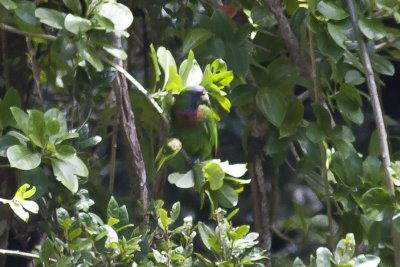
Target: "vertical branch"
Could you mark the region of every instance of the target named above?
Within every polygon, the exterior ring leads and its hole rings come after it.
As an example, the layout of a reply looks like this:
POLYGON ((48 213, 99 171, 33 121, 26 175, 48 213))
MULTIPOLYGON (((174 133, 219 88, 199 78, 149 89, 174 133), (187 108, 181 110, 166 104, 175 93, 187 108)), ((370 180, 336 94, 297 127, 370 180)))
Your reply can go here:
MULTIPOLYGON (((391 178, 390 169, 391 162, 386 129, 383 118, 383 114, 379 97, 373 69, 366 44, 358 26, 358 17, 354 2, 353 0, 347 0, 347 2, 353 26, 360 51, 362 61, 365 69, 365 73, 370 96, 371 96, 371 103, 373 110, 374 118, 377 129, 381 156, 383 161, 386 183, 386 189, 391 196, 395 196, 395 190, 393 182, 391 178)), ((395 266, 400 267, 400 237, 392 222, 391 232, 393 243, 395 266)))
POLYGON ((34 83, 34 86, 37 91, 39 99, 40 105, 41 103, 42 108, 46 108, 44 106, 44 101, 40 85, 40 70, 36 57, 37 51, 37 47, 33 47, 32 41, 28 38, 26 38, 27 49, 29 54, 29 59, 30 67, 32 71, 32 75, 34 83))
MULTIPOLYGON (((128 142, 131 154, 132 161, 132 166, 134 169, 136 176, 131 178, 131 189, 132 191, 137 177, 139 179, 140 195, 140 199, 142 203, 144 211, 146 212, 148 205, 148 196, 147 179, 144 162, 135 124, 135 119, 128 90, 127 78, 121 72, 115 72, 116 77, 113 83, 113 88, 116 95, 116 99, 119 109, 121 124, 123 128, 125 136, 128 142)), ((114 44, 121 49, 122 45, 121 37, 114 34, 114 44)), ((114 64, 123 68, 124 64, 122 60, 115 58, 114 64)), ((148 222, 148 218, 145 215, 144 219, 146 224, 148 222)))
POLYGON ((117 115, 113 122, 112 130, 111 145, 111 154, 110 165, 109 184, 109 190, 110 194, 113 194, 114 190, 115 175, 116 165, 116 156, 117 146, 118 126, 118 119, 120 116, 118 111, 117 110, 117 115))
MULTIPOLYGON (((262 149, 266 134, 267 128, 265 119, 261 115, 257 114, 249 138, 248 158, 249 174, 251 178, 252 203, 253 217, 256 230, 260 235, 260 245, 267 251, 267 255, 270 255, 271 245, 271 239, 269 211, 267 195, 264 179, 263 162, 263 151, 262 149)), ((267 260, 264 266, 271 266, 270 260, 267 260)))
MULTIPOLYGON (((320 154, 321 162, 321 175, 324 181, 324 191, 327 211, 329 236, 328 237, 328 245, 331 251, 335 250, 334 249, 334 239, 333 241, 334 236, 333 221, 331 197, 330 195, 328 175, 327 176, 326 157, 325 145, 321 142, 319 145, 320 154)), ((311 63, 311 76, 313 83, 313 101, 322 105, 324 105, 323 99, 324 98, 320 96, 317 75, 316 57, 314 43, 314 36, 312 32, 308 30, 309 44, 310 55, 311 63)))

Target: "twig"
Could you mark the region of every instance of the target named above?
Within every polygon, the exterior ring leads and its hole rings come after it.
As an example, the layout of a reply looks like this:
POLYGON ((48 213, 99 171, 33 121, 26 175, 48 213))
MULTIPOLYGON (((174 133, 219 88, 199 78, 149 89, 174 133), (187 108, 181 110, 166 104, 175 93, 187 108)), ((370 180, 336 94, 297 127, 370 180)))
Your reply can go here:
POLYGON ((303 76, 310 76, 310 68, 308 64, 307 64, 305 60, 299 44, 294 34, 284 13, 282 5, 279 0, 263 0, 264 5, 270 8, 278 24, 279 30, 281 34, 287 48, 290 56, 292 60, 296 66, 299 72, 303 76))
POLYGON ((114 120, 112 128, 111 153, 110 165, 109 184, 109 190, 110 194, 113 194, 114 190, 115 175, 116 165, 116 159, 117 143, 118 129, 118 125, 119 111, 117 111, 117 115, 115 119, 114 120))
MULTIPOLYGON (((40 259, 40 256, 37 254, 30 253, 18 251, 19 250, 12 250, 0 249, 0 254, 2 254, 12 256, 27 258, 32 259, 40 259)), ((53 258, 49 258, 49 261, 53 262, 57 262, 57 260, 53 258)))
POLYGON ((43 109, 45 109, 44 102, 43 94, 42 93, 40 83, 40 69, 38 63, 36 59, 37 49, 37 47, 34 48, 32 43, 30 39, 26 38, 27 49, 29 54, 30 65, 32 72, 33 81, 38 94, 40 103, 43 109))
POLYGON ((58 39, 58 37, 53 35, 37 33, 30 32, 21 30, 9 25, 2 23, 0 23, 0 29, 17 34, 26 36, 32 38, 40 38, 45 40, 54 41, 58 39))
POLYGON ((280 238, 284 240, 289 243, 294 244, 294 241, 289 237, 283 233, 278 229, 277 230, 276 226, 272 225, 271 227, 271 231, 275 234, 280 238))
MULTIPOLYGON (((390 169, 391 162, 386 129, 383 118, 383 114, 377 88, 374 74, 367 47, 358 25, 358 17, 354 2, 353 0, 347 0, 347 2, 353 26, 358 43, 363 64, 370 96, 371 96, 371 104, 373 109, 374 119, 376 124, 380 148, 380 151, 383 162, 386 182, 386 189, 391 196, 395 196, 395 190, 393 182, 391 178, 390 169)), ((394 258, 396 267, 400 267, 400 237, 392 222, 391 232, 393 243, 394 258)))
MULTIPOLYGON (((328 173, 326 166, 326 153, 324 144, 321 142, 319 146, 321 161, 321 175, 324 181, 324 191, 327 210, 328 226, 329 233, 328 238, 328 244, 329 248, 333 251, 334 247, 334 232, 333 225, 332 206, 330 198, 329 182, 327 173, 328 173)), ((315 56, 314 38, 313 33, 309 30, 309 46, 311 61, 311 75, 313 83, 313 98, 314 102, 324 105, 323 99, 319 93, 319 86, 317 77, 316 54, 315 56)))

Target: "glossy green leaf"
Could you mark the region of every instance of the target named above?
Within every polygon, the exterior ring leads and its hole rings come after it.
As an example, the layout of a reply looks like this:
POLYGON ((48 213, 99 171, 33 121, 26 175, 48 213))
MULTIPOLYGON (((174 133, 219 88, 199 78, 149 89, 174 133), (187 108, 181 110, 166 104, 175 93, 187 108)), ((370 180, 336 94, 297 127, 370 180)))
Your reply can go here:
POLYGON ((45 121, 44 114, 41 112, 37 110, 28 110, 28 117, 29 115, 28 123, 29 137, 33 144, 42 148, 43 148, 44 144, 43 142, 47 142, 44 140, 45 126, 45 121))
POLYGON ((327 56, 335 62, 338 62, 342 57, 344 53, 344 51, 342 47, 338 46, 326 30, 324 30, 316 36, 318 49, 323 55, 327 56))
POLYGON ((392 63, 385 57, 378 55, 375 54, 371 55, 371 62, 374 70, 379 73, 384 75, 393 76, 395 72, 395 69, 392 63))
POLYGON ((216 237, 213 232, 208 226, 201 222, 199 222, 198 227, 200 236, 203 243, 209 251, 210 249, 211 251, 211 246, 210 241, 214 239, 215 241, 216 237))
POLYGON ((116 30, 121 30, 119 31, 125 30, 132 24, 133 20, 133 16, 129 8, 123 4, 111 2, 107 2, 99 5, 97 12, 100 15, 106 18, 113 23, 116 30))
POLYGON ((212 33, 204 29, 200 28, 195 28, 197 29, 192 29, 185 37, 183 41, 182 52, 183 55, 188 54, 189 50, 194 49, 201 44, 207 41, 212 35, 212 33))
POLYGON ((298 100, 296 97, 292 97, 287 99, 287 102, 286 107, 287 105, 286 114, 284 120, 279 130, 280 130, 280 138, 294 135, 297 131, 299 125, 303 119, 304 111, 304 107, 302 101, 298 100))
MULTIPOLYGON (((157 50, 157 54, 158 62, 164 72, 164 82, 163 89, 165 89, 172 75, 175 74, 176 77, 177 75, 177 68, 175 60, 172 55, 171 52, 164 47, 159 47, 157 50), (171 72, 173 73, 171 76, 171 72)), ((178 91, 178 92, 184 88, 173 88, 176 89, 172 91, 178 91)))
POLYGON ((227 208, 232 208, 236 206, 238 202, 238 194, 230 185, 226 184, 225 184, 217 191, 211 192, 213 197, 214 197, 221 206, 227 208))
POLYGON ((339 264, 344 264, 350 261, 352 258, 355 252, 355 243, 354 234, 350 233, 351 234, 347 234, 345 238, 339 241, 337 245, 334 253, 334 257, 335 261, 339 264))
POLYGON ((62 160, 53 158, 52 157, 51 162, 52 168, 57 180, 61 182, 65 187, 73 193, 77 193, 79 185, 78 181, 78 177, 74 174, 73 168, 67 163, 62 160))
POLYGON ((13 10, 17 8, 17 6, 15 2, 11 0, 0 0, 0 4, 4 6, 5 9, 9 10, 13 10))
POLYGON ((383 217, 384 211, 388 209, 392 209, 394 204, 392 198, 384 189, 380 188, 371 188, 365 193, 363 195, 361 199, 360 205, 363 209, 364 213, 370 220, 375 221, 382 221, 383 217))
POLYGON ((329 250, 329 249, 322 247, 321 247, 317 249, 316 254, 316 267, 332 267, 331 260, 333 257, 332 253, 329 250))
POLYGON ((102 46, 103 49, 111 55, 117 58, 124 60, 126 60, 128 56, 127 55, 125 51, 121 49, 111 45, 106 44, 102 46))
POLYGON ((336 5, 332 2, 326 1, 323 0, 318 3, 316 9, 325 17, 329 20, 341 20, 349 16, 347 12, 345 11, 340 7, 336 5))
POLYGON ((174 203, 171 209, 170 215, 172 222, 175 222, 178 218, 180 214, 181 207, 180 202, 175 202, 177 203, 174 203))
POLYGON ((286 103, 283 97, 278 93, 263 90, 258 92, 256 96, 256 103, 259 109, 274 126, 279 127, 281 126, 284 119, 286 115, 286 103))
POLYGON ((27 114, 19 108, 17 107, 11 107, 11 112, 19 128, 23 131, 25 135, 28 135, 29 133, 29 124, 28 122, 29 118, 27 114))
POLYGON ((0 157, 6 157, 7 155, 6 153, 8 148, 14 145, 20 144, 17 138, 11 136, 5 135, 4 136, 0 136, 0 157))
POLYGON ((357 88, 350 84, 343 84, 340 89, 339 94, 335 97, 339 110, 344 117, 355 123, 360 125, 364 121, 364 116, 362 111, 360 107, 362 102, 361 101, 361 97, 359 92, 357 88))
POLYGON ((11 126, 13 127, 17 126, 14 118, 11 112, 10 108, 14 106, 16 107, 20 107, 21 105, 21 98, 17 90, 16 90, 12 88, 7 90, 3 100, 0 100, 0 115, 1 113, 0 122, 0 128, 3 127, 11 126))
POLYGON ((92 23, 88 20, 84 18, 70 14, 68 14, 65 18, 64 23, 65 29, 72 33, 77 34, 83 33, 91 29, 92 27, 92 23))
POLYGON ((79 15, 82 13, 82 8, 81 4, 79 0, 63 0, 63 2, 74 14, 79 15))
POLYGON ((53 9, 45 8, 37 8, 35 11, 35 15, 40 21, 42 23, 57 29, 62 29, 64 26, 64 22, 66 15, 66 14, 53 9))
POLYGON ((175 184, 177 187, 182 188, 190 188, 194 187, 194 180, 193 171, 191 170, 186 173, 183 174, 179 173, 173 173, 168 176, 168 180, 171 184, 175 184))
POLYGON ((25 170, 30 170, 36 168, 41 162, 41 157, 40 153, 35 153, 30 150, 26 147, 22 145, 15 145, 10 147, 9 147, 7 151, 7 156, 10 163, 10 166, 18 169, 25 170))
POLYGON ((183 84, 183 87, 187 87, 199 85, 201 82, 203 78, 203 73, 198 63, 194 58, 194 55, 192 51, 190 51, 187 59, 183 61, 179 68, 179 75, 181 76, 183 84))
POLYGON ((346 20, 336 23, 332 22, 328 23, 328 32, 332 38, 336 43, 336 44, 345 49, 346 49, 350 42, 354 40, 354 34, 353 27, 350 20, 346 20))
POLYGON ((383 24, 380 20, 374 19, 375 20, 368 19, 361 17, 358 22, 361 32, 368 38, 372 40, 379 40, 385 37, 386 36, 386 32, 385 28, 383 24))
POLYGON ((365 78, 363 76, 359 71, 355 70, 350 70, 346 72, 345 77, 345 83, 347 83, 355 85, 359 85, 364 83, 365 82, 365 78))
POLYGON ((210 184, 210 189, 215 191, 216 190, 220 189, 223 185, 223 181, 225 174, 223 170, 219 164, 214 162, 210 162, 204 166, 204 175, 210 184))
POLYGON ((222 168, 225 173, 231 176, 238 178, 243 176, 247 171, 247 169, 246 164, 229 164, 228 160, 224 162, 222 162, 219 164, 222 168))

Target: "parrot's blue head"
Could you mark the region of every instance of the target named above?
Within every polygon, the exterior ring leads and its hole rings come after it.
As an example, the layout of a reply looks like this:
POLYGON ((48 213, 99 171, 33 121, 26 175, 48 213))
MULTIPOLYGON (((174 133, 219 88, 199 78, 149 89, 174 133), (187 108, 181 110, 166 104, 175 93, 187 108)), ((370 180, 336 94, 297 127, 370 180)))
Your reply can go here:
POLYGON ((184 100, 188 106, 187 108, 191 111, 193 111, 197 110, 198 106, 202 104, 209 104, 210 102, 208 94, 204 87, 203 87, 199 85, 198 86, 194 86, 192 87, 186 88, 180 93, 179 98, 184 100))

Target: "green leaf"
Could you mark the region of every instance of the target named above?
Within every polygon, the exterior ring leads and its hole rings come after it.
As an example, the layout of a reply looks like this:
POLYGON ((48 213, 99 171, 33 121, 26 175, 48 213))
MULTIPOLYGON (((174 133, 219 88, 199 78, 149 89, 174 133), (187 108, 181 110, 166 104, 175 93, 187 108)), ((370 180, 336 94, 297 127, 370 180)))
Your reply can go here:
POLYGON ((191 170, 183 174, 179 173, 176 172, 171 174, 168 176, 168 180, 171 184, 175 184, 177 187, 182 188, 190 188, 194 187, 194 180, 193 171, 191 170))
POLYGON ((20 142, 14 137, 6 135, 2 136, 0 136, 0 157, 7 157, 7 149, 12 146, 15 145, 19 144, 20 142))
POLYGON ((317 11, 318 11, 325 17, 329 20, 341 20, 349 16, 346 11, 345 11, 340 7, 335 5, 334 3, 325 1, 320 1, 317 6, 317 11))
POLYGON ((44 8, 37 8, 35 11, 35 15, 40 21, 42 23, 57 29, 63 29, 64 23, 65 17, 66 19, 66 14, 55 10, 54 9, 44 8))
POLYGON ((363 17, 361 17, 358 22, 361 31, 368 39, 375 40, 379 40, 383 38, 387 35, 386 32, 385 28, 381 20, 375 19, 367 19, 363 17))
POLYGON ((332 38, 336 43, 336 44, 345 49, 347 49, 347 45, 352 41, 355 40, 353 27, 350 20, 349 21, 348 19, 340 22, 329 22, 328 25, 328 32, 332 38))
POLYGON ((63 0, 63 2, 74 14, 79 15, 82 13, 82 8, 81 4, 79 0, 63 0))
POLYGON ((359 71, 355 70, 350 70, 346 72, 345 77, 345 83, 347 83, 355 85, 360 85, 364 83, 365 81, 365 79, 359 71))
POLYGON ((48 177, 42 168, 38 167, 34 169, 21 172, 20 181, 22 183, 27 183, 36 188, 36 192, 32 200, 37 200, 39 199, 48 192, 48 177))
POLYGON ((219 93, 211 92, 210 95, 214 98, 216 99, 219 104, 225 111, 229 112, 231 107, 231 103, 228 98, 224 96, 219 93))
POLYGON ((374 70, 381 74, 391 76, 393 76, 395 72, 395 69, 392 63, 386 58, 382 56, 374 54, 372 54, 371 57, 371 62, 374 70))
POLYGON ((317 43, 318 49, 323 55, 327 56, 335 62, 335 63, 339 61, 342 57, 344 53, 344 50, 336 44, 326 30, 317 34, 316 39, 317 37, 317 43))
POLYGON ((223 185, 223 181, 225 174, 223 170, 220 165, 214 162, 209 162, 211 163, 206 164, 204 168, 204 175, 210 184, 210 189, 215 191, 216 190, 220 189, 223 185))
MULTIPOLYGON (((163 89, 165 89, 170 79, 170 73, 171 71, 177 75, 177 68, 176 63, 170 51, 168 50, 164 47, 159 47, 157 50, 157 54, 158 62, 163 70, 164 72, 164 82, 163 89)), ((175 91, 179 91, 183 89, 184 88, 175 88, 175 91)))
POLYGON ((11 0, 0 0, 0 4, 2 4, 5 8, 5 9, 9 10, 13 10, 17 8, 17 5, 11 0))
POLYGON ((304 107, 302 101, 299 100, 295 97, 289 97, 291 98, 287 98, 287 106, 286 115, 282 124, 279 130, 280 130, 280 138, 284 137, 288 137, 294 135, 297 131, 299 125, 303 119, 304 111, 304 107))
POLYGON ((180 203, 179 202, 175 202, 177 203, 174 203, 171 209, 170 215, 172 222, 175 222, 178 218, 180 213, 181 207, 180 203))
POLYGON ((127 59, 127 55, 125 51, 121 49, 111 45, 105 44, 102 48, 111 55, 115 57, 120 59, 125 60, 127 59))
POLYGON ((17 90, 16 90, 12 88, 7 90, 5 95, 2 101, 0 99, 0 115, 1 113, 0 122, 0 129, 2 124, 3 129, 4 128, 8 126, 16 127, 16 123, 10 109, 13 106, 20 107, 21 105, 21 98, 17 90))
POLYGON ((351 266, 358 267, 378 267, 380 262, 380 258, 378 256, 372 255, 363 255, 363 254, 356 257, 350 261, 351 266))
POLYGON ((199 85, 201 82, 203 78, 203 73, 198 63, 194 58, 194 55, 192 51, 190 51, 187 59, 182 62, 179 68, 179 75, 181 76, 183 83, 183 87, 187 87, 199 85))
POLYGON ((370 220, 375 221, 382 221, 383 217, 384 211, 388 209, 391 210, 393 207, 393 199, 384 189, 380 188, 372 188, 364 193, 361 198, 360 205, 363 210, 365 214, 370 220))
POLYGON ((16 145, 9 147, 7 151, 7 156, 10 163, 10 166, 18 169, 25 170, 30 170, 36 168, 41 162, 41 157, 40 153, 34 153, 26 147, 22 145, 16 145))
POLYGON ((222 168, 225 173, 231 176, 238 178, 243 176, 247 171, 247 169, 246 164, 229 164, 228 160, 224 162, 222 162, 219 164, 222 168))
POLYGON ((13 116, 19 128, 23 131, 25 135, 29 135, 29 129, 28 122, 29 118, 27 114, 19 108, 17 107, 11 107, 10 109, 13 116))
POLYGON ((225 184, 217 191, 211 192, 212 196, 216 199, 221 206, 227 208, 232 208, 236 206, 238 202, 238 194, 230 185, 226 184, 225 184))
POLYGON ((80 53, 84 59, 88 62, 99 72, 103 70, 104 68, 104 66, 102 62, 98 56, 96 51, 92 48, 81 42, 79 43, 78 44, 78 48, 80 53))
POLYGON ((45 140, 44 139, 45 125, 45 121, 44 114, 41 112, 37 110, 28 110, 28 117, 29 115, 28 123, 29 137, 33 144, 40 147, 41 148, 43 148, 45 140))
POLYGON ((359 125, 363 122, 364 118, 363 113, 360 107, 362 102, 360 94, 357 88, 350 84, 343 84, 340 89, 339 94, 335 97, 339 110, 344 117, 355 123, 359 125))
POLYGON ((286 115, 286 103, 283 97, 278 93, 264 90, 260 90, 256 96, 256 103, 260 110, 272 124, 279 128, 281 126, 284 119, 286 115))
POLYGON ((133 20, 133 16, 129 8, 124 5, 119 3, 108 2, 101 4, 97 9, 97 13, 102 16, 106 18, 114 24, 114 28, 117 30, 121 31, 125 30, 132 24, 133 20))
POLYGON ((54 174, 59 181, 73 193, 76 193, 78 190, 78 180, 77 175, 83 177, 88 177, 88 171, 86 165, 75 155, 71 155, 69 156, 64 156, 57 158, 51 158, 51 163, 53 170, 54 174))
POLYGON ((196 28, 189 31, 189 32, 185 37, 183 41, 182 52, 183 55, 188 54, 189 50, 194 49, 201 44, 207 41, 212 35, 213 34, 204 29, 200 28, 196 28))
POLYGON ((64 113, 59 110, 56 108, 52 108, 48 110, 44 113, 46 123, 48 123, 50 121, 58 121, 61 134, 62 133, 68 133, 67 124, 64 113))
POLYGON ((81 17, 70 14, 68 14, 65 18, 64 23, 65 29, 72 33, 77 34, 83 33, 91 29, 92 27, 92 23, 88 20, 81 17))
POLYGON ((209 251, 210 249, 211 251, 211 246, 210 242, 211 240, 215 240, 217 239, 213 232, 208 226, 201 222, 198 223, 198 228, 201 239, 203 243, 209 251))
POLYGON ((328 249, 324 247, 321 247, 317 249, 316 254, 316 267, 331 267, 331 260, 333 257, 332 253, 328 249))

